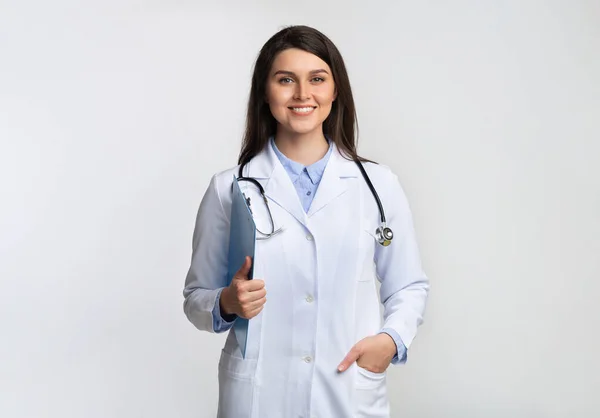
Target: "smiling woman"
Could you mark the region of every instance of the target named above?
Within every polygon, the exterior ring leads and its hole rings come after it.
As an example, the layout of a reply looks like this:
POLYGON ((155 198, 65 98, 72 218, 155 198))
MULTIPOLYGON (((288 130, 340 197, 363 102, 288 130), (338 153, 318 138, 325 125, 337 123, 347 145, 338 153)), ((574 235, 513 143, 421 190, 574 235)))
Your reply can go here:
MULTIPOLYGON (((238 318, 250 319, 244 356, 234 332, 229 332, 219 363, 219 416, 229 418, 262 417, 350 417, 389 417, 385 372, 389 365, 406 362, 408 349, 422 321, 429 288, 428 278, 422 270, 409 206, 396 176, 388 169, 356 155, 356 112, 344 61, 334 44, 321 32, 305 26, 293 26, 278 32, 264 45, 256 61, 249 100, 245 135, 237 166, 215 175, 203 198, 196 221, 192 262, 185 282, 183 307, 188 318, 198 329, 216 333, 230 331, 238 318), (247 280, 252 260, 248 257, 233 278, 227 276, 233 175, 258 185, 271 211, 274 227, 282 231, 257 240, 253 267, 255 280, 247 280), (380 300, 384 307, 383 326, 380 311, 380 300), (382 282, 378 296, 376 282, 382 282)), ((260 215, 255 211, 255 221, 260 224, 260 215)))
POLYGON ((255 64, 248 106, 245 135, 238 163, 243 166, 263 150, 273 136, 277 146, 287 147, 288 143, 295 143, 294 147, 281 152, 296 162, 299 157, 306 163, 323 156, 323 145, 330 139, 348 159, 366 161, 356 154, 356 112, 350 84, 344 61, 335 44, 321 32, 307 26, 294 26, 282 30, 269 39, 262 48, 255 64), (294 121, 291 115, 302 115, 306 112, 312 116, 305 122, 301 119, 294 121), (281 141, 283 134, 287 139, 281 141), (312 107, 313 111, 304 109, 312 107), (295 153, 290 157, 289 152, 295 153))
POLYGON ((311 146, 305 141, 310 135, 311 141, 324 143, 322 125, 329 115, 336 96, 335 84, 329 66, 321 59, 315 55, 297 48, 292 48, 281 52, 273 62, 272 73, 267 84, 266 92, 269 108, 278 125, 278 133, 277 138, 281 143, 294 142, 296 138, 303 137, 307 148, 311 146))

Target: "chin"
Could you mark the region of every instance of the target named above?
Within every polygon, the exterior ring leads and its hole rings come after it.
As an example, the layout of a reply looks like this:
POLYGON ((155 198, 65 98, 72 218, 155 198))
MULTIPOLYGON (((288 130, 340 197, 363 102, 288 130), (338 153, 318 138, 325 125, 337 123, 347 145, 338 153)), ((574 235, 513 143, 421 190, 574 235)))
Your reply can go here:
POLYGON ((322 124, 312 124, 308 125, 296 124, 292 124, 294 125, 289 125, 283 128, 287 131, 294 134, 301 134, 299 135, 309 134, 322 129, 322 124))

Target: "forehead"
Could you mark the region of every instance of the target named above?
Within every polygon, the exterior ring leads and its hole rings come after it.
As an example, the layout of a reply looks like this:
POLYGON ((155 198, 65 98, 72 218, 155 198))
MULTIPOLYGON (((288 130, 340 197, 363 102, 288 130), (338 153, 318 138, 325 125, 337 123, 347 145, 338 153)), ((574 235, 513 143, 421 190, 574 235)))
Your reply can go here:
POLYGON ((309 72, 318 69, 324 69, 330 73, 331 71, 327 63, 317 56, 309 52, 303 50, 292 48, 293 49, 288 49, 281 52, 276 56, 271 69, 274 72, 282 70, 297 73, 309 72))

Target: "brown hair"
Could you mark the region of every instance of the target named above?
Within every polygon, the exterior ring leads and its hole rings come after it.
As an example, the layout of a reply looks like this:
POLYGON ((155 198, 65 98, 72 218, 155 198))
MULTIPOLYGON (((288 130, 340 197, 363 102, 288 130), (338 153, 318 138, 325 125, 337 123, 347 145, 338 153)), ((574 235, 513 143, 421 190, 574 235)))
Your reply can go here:
POLYGON ((238 162, 242 168, 265 147, 270 137, 276 134, 277 122, 271 113, 265 98, 267 79, 276 56, 282 51, 292 48, 300 49, 315 55, 327 63, 331 70, 337 93, 337 97, 332 106, 331 112, 323 124, 323 131, 337 146, 345 158, 357 161, 369 161, 357 155, 356 148, 358 130, 355 107, 348 75, 342 56, 331 40, 316 29, 305 26, 290 26, 278 32, 269 39, 262 48, 259 54, 254 67, 246 119, 246 127, 238 162))

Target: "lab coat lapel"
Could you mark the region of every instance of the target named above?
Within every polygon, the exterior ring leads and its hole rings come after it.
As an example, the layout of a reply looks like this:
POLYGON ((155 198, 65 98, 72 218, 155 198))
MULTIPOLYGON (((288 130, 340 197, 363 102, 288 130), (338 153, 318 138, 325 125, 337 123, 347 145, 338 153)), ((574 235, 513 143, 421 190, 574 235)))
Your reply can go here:
POLYGON ((276 203, 288 212, 301 223, 306 226, 307 222, 307 218, 295 188, 288 174, 278 160, 271 177, 268 182, 265 188, 265 193, 269 199, 276 203))
POLYGON ((269 200, 280 206, 289 213, 303 225, 307 225, 307 218, 295 188, 288 174, 276 155, 270 144, 268 144, 263 151, 253 158, 248 164, 248 176, 255 178, 261 182, 265 190, 265 194, 269 200))
POLYGON ((333 149, 330 157, 316 192, 315 196, 308 213, 309 218, 322 209, 335 199, 345 193, 349 186, 348 178, 353 178, 357 176, 358 168, 353 161, 345 159, 340 153, 337 147, 333 144, 333 149))
POLYGON ((335 199, 345 193, 349 186, 348 178, 356 178, 360 173, 354 162, 343 157, 334 143, 333 149, 310 208, 308 214, 305 213, 295 188, 288 174, 276 155, 269 143, 263 151, 253 158, 248 164, 248 171, 244 175, 255 178, 262 183, 268 199, 280 206, 289 213, 302 224, 306 226, 309 218, 324 208, 335 199))

